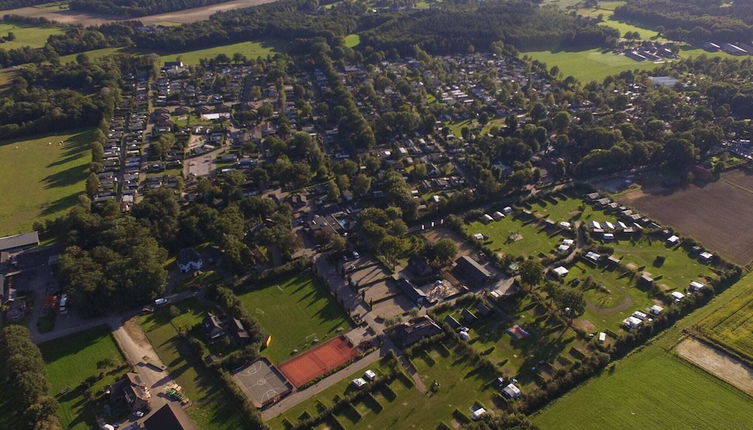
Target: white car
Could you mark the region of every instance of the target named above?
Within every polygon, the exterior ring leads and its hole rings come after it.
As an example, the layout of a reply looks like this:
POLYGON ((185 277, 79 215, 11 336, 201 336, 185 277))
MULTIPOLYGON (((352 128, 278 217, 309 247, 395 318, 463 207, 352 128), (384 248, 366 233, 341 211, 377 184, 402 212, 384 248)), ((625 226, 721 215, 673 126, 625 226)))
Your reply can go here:
POLYGON ((375 380, 377 375, 376 374, 375 372, 371 370, 367 370, 364 374, 364 378, 368 380, 369 381, 373 381, 375 380))
POLYGON ((366 385, 368 383, 362 378, 357 378, 353 380, 352 381, 352 385, 357 388, 360 388, 366 385))

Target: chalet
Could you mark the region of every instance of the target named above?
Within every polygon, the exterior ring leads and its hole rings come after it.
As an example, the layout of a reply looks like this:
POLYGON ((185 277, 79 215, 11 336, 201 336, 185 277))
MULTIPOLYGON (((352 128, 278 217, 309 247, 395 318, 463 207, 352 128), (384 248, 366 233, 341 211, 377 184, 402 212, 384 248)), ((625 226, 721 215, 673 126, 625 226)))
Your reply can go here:
POLYGON ((442 329, 428 316, 422 316, 410 320, 409 322, 400 324, 390 329, 390 331, 396 342, 401 348, 409 346, 419 341, 442 333, 442 329))
POLYGON ((212 313, 208 313, 202 322, 202 327, 207 337, 211 340, 215 340, 224 336, 225 332, 218 317, 212 313))
POLYGON ((177 258, 177 263, 180 271, 184 273, 202 269, 203 265, 203 261, 200 255, 197 251, 192 248, 184 248, 179 251, 177 258))
POLYGON ((139 374, 132 372, 128 372, 125 376, 110 386, 110 400, 115 403, 124 400, 132 412, 141 411, 149 408, 149 400, 151 396, 148 386, 142 380, 139 374))
POLYGON ((471 282, 478 284, 485 284, 491 281, 493 277, 492 273, 472 258, 468 256, 462 256, 457 261, 457 269, 464 278, 471 282))
POLYGON ((196 430, 196 427, 192 423, 183 409, 172 402, 168 402, 146 419, 143 423, 143 428, 146 430, 196 430))

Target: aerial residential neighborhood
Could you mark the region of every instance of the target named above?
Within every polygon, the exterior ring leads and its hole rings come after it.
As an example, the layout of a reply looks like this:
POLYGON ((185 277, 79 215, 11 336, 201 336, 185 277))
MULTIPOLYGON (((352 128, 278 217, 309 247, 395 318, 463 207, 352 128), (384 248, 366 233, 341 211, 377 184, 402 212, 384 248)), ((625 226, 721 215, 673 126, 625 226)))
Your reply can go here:
POLYGON ((0 0, 0 312, 0 429, 204 430, 225 429, 518 429, 753 428, 753 274, 753 190, 752 101, 753 9, 741 2, 700 5, 686 0, 419 2, 255 0, 157 2, 0 0))

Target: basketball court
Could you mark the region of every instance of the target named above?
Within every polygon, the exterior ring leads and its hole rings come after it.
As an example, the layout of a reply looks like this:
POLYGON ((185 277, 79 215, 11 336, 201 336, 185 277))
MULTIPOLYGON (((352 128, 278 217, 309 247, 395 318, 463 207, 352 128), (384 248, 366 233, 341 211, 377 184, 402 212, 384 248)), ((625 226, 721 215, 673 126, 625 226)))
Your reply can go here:
POLYGON ((288 394, 292 391, 292 386, 278 370, 264 357, 255 361, 248 366, 233 374, 234 379, 241 389, 257 408, 261 408, 276 402, 280 399, 288 394))
POLYGON ((335 369, 344 364, 357 357, 357 351, 351 347, 347 340, 343 336, 339 336, 312 349, 280 365, 279 369, 296 388, 308 382, 335 369))

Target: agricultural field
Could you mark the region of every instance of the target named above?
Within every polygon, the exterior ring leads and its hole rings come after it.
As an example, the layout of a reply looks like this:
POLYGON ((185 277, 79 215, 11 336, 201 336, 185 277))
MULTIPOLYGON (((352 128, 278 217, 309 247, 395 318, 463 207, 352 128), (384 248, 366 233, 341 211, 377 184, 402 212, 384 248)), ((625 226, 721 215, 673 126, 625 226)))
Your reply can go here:
POLYGON ((44 46, 49 36, 56 34, 62 34, 63 32, 59 27, 51 26, 41 27, 28 25, 24 24, 8 23, 0 21, 0 37, 5 37, 11 31, 15 36, 15 40, 7 41, 0 43, 0 49, 10 50, 24 47, 39 48, 44 46))
POLYGON ((533 222, 525 222, 513 216, 509 216, 499 221, 492 221, 487 224, 477 221, 467 224, 465 228, 467 232, 473 235, 479 233, 486 235, 489 239, 482 244, 494 252, 526 257, 530 256, 547 255, 553 251, 562 238, 558 235, 543 231, 541 226, 533 222))
POLYGON ((702 335, 713 342, 753 362, 753 290, 748 290, 733 300, 723 309, 711 315, 700 323, 698 328, 702 335))
MULTIPOLYGON (((337 398, 353 393, 356 389, 352 386, 351 381, 354 379, 362 376, 366 369, 358 371, 323 391, 290 408, 281 415, 269 421, 268 424, 271 430, 282 430, 286 428, 286 421, 290 423, 296 423, 301 417, 310 416, 314 416, 318 414, 318 409, 323 405, 329 407, 335 404, 337 398)), ((380 377, 397 371, 401 371, 397 366, 396 362, 389 360, 385 357, 367 368, 372 370, 380 377)), ((381 389, 374 396, 379 398, 376 402, 382 403, 381 389)), ((360 402, 356 405, 356 409, 360 409, 362 403, 367 409, 369 405, 365 402, 360 402)), ((402 384, 402 381, 396 381, 391 384, 402 384)))
POLYGON ((602 330, 607 329, 616 331, 624 319, 631 315, 633 311, 638 310, 646 312, 649 307, 655 304, 648 292, 639 288, 629 272, 624 275, 619 269, 611 270, 601 267, 593 267, 580 261, 569 268, 569 274, 564 278, 565 285, 572 285, 572 281, 579 280, 578 287, 572 287, 582 291, 587 304, 585 312, 579 319, 586 330, 592 332, 598 329, 602 330), (591 285, 587 285, 586 279, 590 279, 591 285), (595 326, 591 328, 589 322, 595 326), (595 287, 599 285, 604 287, 595 287))
POLYGON ((705 306, 680 321, 673 327, 655 338, 649 345, 608 367, 602 374, 561 398, 533 417, 533 422, 542 429, 632 429, 651 426, 658 422, 671 422, 673 428, 698 428, 717 429, 740 428, 741 423, 753 423, 753 399, 709 374, 691 365, 675 355, 673 348, 683 336, 683 331, 700 323, 716 313, 728 313, 727 309, 736 307, 735 302, 742 294, 747 295, 753 283, 753 278, 749 275, 705 306))
POLYGON ((91 160, 89 148, 93 130, 81 130, 62 134, 56 134, 28 139, 14 139, 0 142, 0 187, 3 191, 3 198, 0 202, 0 236, 12 234, 30 230, 34 221, 58 217, 78 202, 78 195, 83 192, 89 164, 91 160))
POLYGON ((182 388, 183 392, 191 402, 191 406, 185 411, 198 428, 211 430, 218 429, 232 430, 246 427, 246 424, 236 408, 225 395, 214 375, 205 370, 194 354, 189 345, 178 336, 177 328, 188 329, 201 322, 207 310, 206 306, 194 299, 173 305, 180 309, 181 315, 171 319, 168 308, 164 308, 152 314, 139 317, 139 321, 146 335, 162 362, 166 364, 171 375, 182 388))
POLYGON ((282 282, 265 285, 239 295, 244 307, 253 317, 257 319, 267 334, 272 337, 269 347, 261 352, 275 364, 283 362, 298 352, 302 352, 317 343, 322 342, 351 329, 350 323, 338 304, 332 299, 327 289, 308 273, 304 273, 292 277, 282 282))
MULTIPOLYGON (((535 379, 540 367, 539 362, 553 363, 567 367, 577 358, 569 356, 570 349, 578 343, 577 335, 573 330, 563 326, 553 319, 541 308, 529 298, 509 299, 503 304, 505 312, 515 317, 510 319, 496 311, 485 317, 480 316, 478 321, 469 325, 470 345, 481 354, 503 369, 505 378, 516 378, 523 389, 536 387, 535 379), (514 325, 518 325, 529 333, 529 338, 515 339, 506 331, 514 325)), ((476 313, 470 301, 460 302, 454 307, 437 315, 437 319, 441 321, 449 315, 465 325, 461 316, 462 309, 467 308, 476 313)))
POLYGON ((720 180, 707 184, 702 187, 692 184, 680 189, 669 190, 661 187, 648 187, 632 189, 614 196, 617 200, 640 211, 661 223, 675 228, 684 235, 692 237, 710 249, 737 264, 748 265, 753 259, 753 230, 749 228, 748 221, 753 215, 753 175, 739 170, 722 173, 720 180))
MULTIPOLYGON (((52 393, 60 403, 59 415, 64 428, 85 430, 96 427, 93 412, 85 399, 84 392, 76 388, 90 377, 95 377, 101 372, 115 369, 125 363, 125 359, 116 344, 107 327, 103 326, 76 334, 41 344, 40 348, 46 364, 47 374, 52 393)), ((117 372, 113 375, 109 375, 98 381, 93 385, 92 391, 95 392, 114 382, 122 372, 117 372)))

